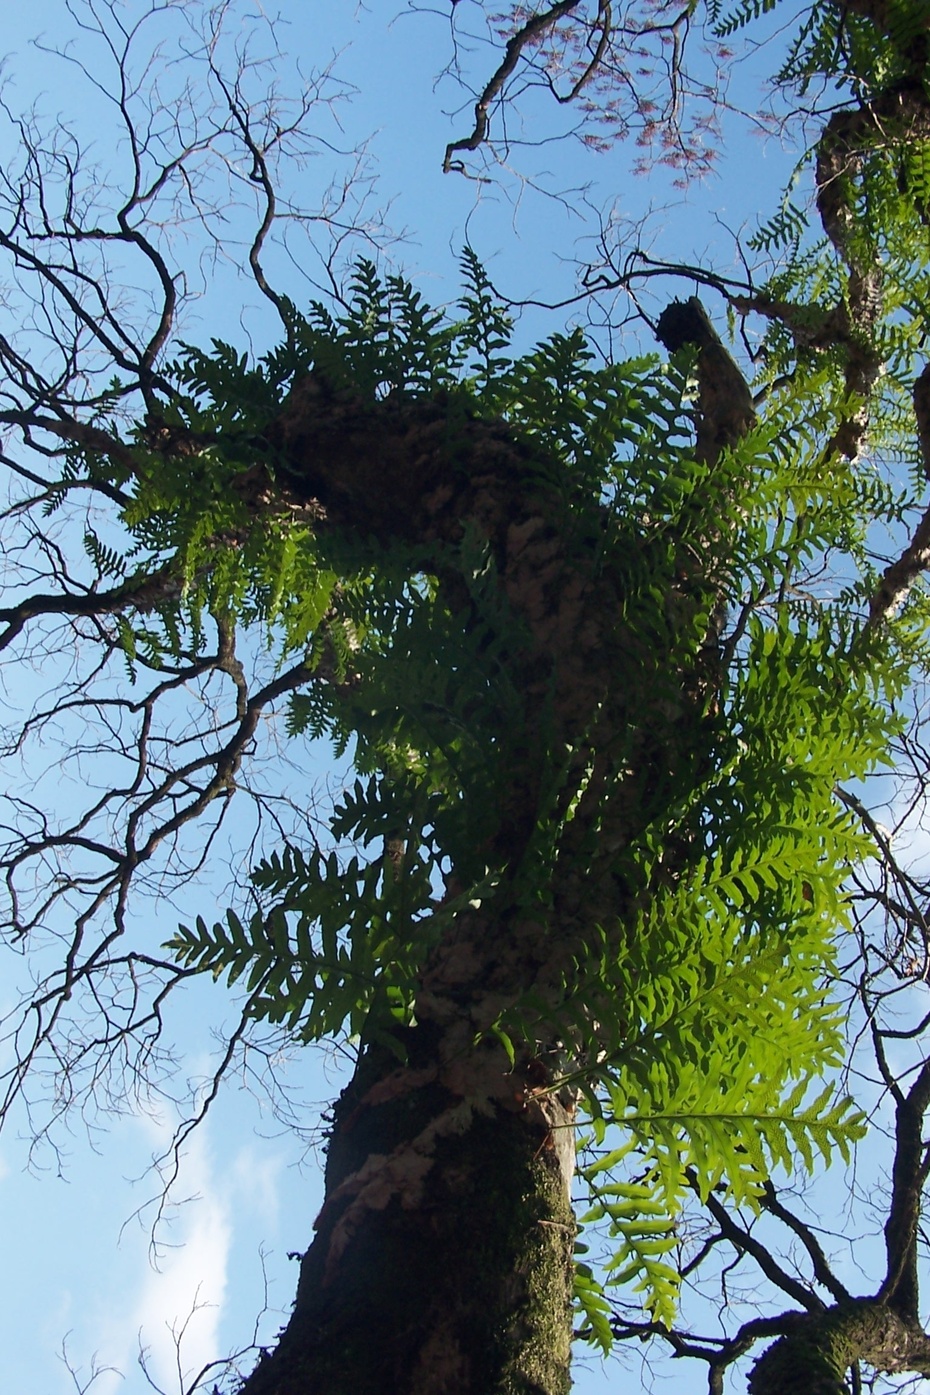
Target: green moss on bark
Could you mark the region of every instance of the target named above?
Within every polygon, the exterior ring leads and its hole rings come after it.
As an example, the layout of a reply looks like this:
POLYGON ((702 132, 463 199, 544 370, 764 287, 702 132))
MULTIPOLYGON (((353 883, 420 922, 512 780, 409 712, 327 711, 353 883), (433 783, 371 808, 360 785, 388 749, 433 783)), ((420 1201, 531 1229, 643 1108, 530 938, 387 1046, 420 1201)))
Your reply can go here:
POLYGON ((444 1091, 428 1086, 359 1112, 351 1110, 352 1091, 338 1114, 328 1180, 329 1196, 313 1246, 304 1258, 295 1312, 274 1354, 263 1361, 243 1387, 243 1395, 431 1395, 567 1395, 570 1385, 571 1287, 574 1222, 566 1185, 551 1138, 525 1112, 496 1108, 464 1115, 462 1130, 436 1134, 432 1156, 408 1154, 424 1170, 418 1186, 389 1197, 383 1207, 355 1208, 347 1245, 340 1251, 359 1167, 376 1168, 406 1140, 422 1140, 425 1126, 451 1103, 444 1091))

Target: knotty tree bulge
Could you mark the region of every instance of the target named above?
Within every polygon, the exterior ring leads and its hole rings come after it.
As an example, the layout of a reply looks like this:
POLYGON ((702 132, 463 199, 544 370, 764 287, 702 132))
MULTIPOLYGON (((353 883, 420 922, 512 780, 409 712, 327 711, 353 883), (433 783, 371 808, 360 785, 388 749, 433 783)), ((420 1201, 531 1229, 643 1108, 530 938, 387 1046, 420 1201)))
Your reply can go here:
MULTIPOLYGON (((556 1395, 569 1389, 570 1341, 651 1336, 707 1363, 714 1391, 735 1359, 767 1340, 749 1378, 752 1395, 846 1392, 860 1369, 930 1374, 930 1342, 920 1324, 917 1251, 930 1065, 898 1080, 884 1053, 883 994, 924 971, 922 896, 850 785, 893 757, 926 662, 928 513, 906 537, 930 472, 930 370, 923 366, 930 210, 930 17, 919 0, 835 2, 806 9, 778 80, 786 91, 825 83, 827 113, 813 132, 810 208, 787 201, 756 236, 770 273, 740 285, 703 270, 606 257, 592 275, 602 292, 688 271, 762 335, 753 392, 698 296, 674 297, 651 327, 663 354, 602 363, 575 328, 524 353, 475 253, 463 253, 461 302, 443 315, 404 281, 359 261, 343 295, 302 307, 268 279, 263 261, 277 212, 273 159, 301 145, 312 103, 288 114, 271 90, 247 101, 249 63, 225 75, 216 11, 198 49, 214 106, 140 140, 128 82, 116 101, 129 141, 131 177, 122 201, 88 195, 74 145, 43 146, 28 123, 5 179, 0 244, 34 311, 0 339, 12 545, 3 645, 17 662, 71 642, 59 705, 31 715, 10 741, 12 755, 69 710, 97 723, 86 754, 120 756, 128 773, 74 819, 21 802, 5 853, 12 941, 23 949, 72 914, 60 955, 8 1022, 19 1056, 8 1080, 8 1108, 52 1053, 75 1097, 117 1062, 152 1058, 169 992, 199 973, 230 981, 244 1004, 219 1075, 250 1031, 269 1026, 297 1042, 352 1038, 355 1072, 332 1109, 324 1204, 305 1252, 291 1320, 239 1386, 244 1395, 556 1395), (131 888, 199 817, 211 821, 241 785, 263 712, 286 697, 292 739, 328 736, 356 767, 321 837, 293 825, 255 864, 247 895, 217 923, 140 927, 127 913, 131 888), (864 1128, 853 1102, 821 1080, 844 1059, 844 975, 855 980, 897 1119, 883 1277, 863 1294, 842 1286, 813 1232, 782 1203, 770 1173, 849 1151, 864 1128), (256 359, 217 341, 206 351, 175 339, 178 284, 160 232, 189 205, 214 230, 197 160, 233 142, 261 202, 247 264, 280 319, 280 344, 256 359), (718 1241, 755 1260, 793 1309, 703 1341, 676 1326, 678 1289, 694 1267, 682 1219, 693 1199, 708 1210, 718 1241), (230 724, 154 738, 161 708, 224 678, 236 694, 230 724), (153 321, 131 315, 113 285, 129 253, 144 260, 162 294, 153 321), (809 1278, 779 1263, 742 1220, 755 1210, 788 1224, 810 1263, 809 1278), (576 1263, 576 1195, 613 1244, 609 1273, 576 1263), (878 957, 867 922, 853 922, 850 893, 879 899, 896 927, 878 957), (249 627, 274 648, 274 674, 252 682, 237 648, 249 627), (911 485, 891 487, 880 465, 892 457, 911 469, 911 485), (894 558, 875 558, 882 527, 904 539, 894 558), (877 851, 878 887, 863 880, 877 851)), ((606 101, 638 46, 703 19, 726 35, 772 6, 648 5, 638 17, 569 1, 508 19, 498 67, 476 101, 474 131, 446 149, 447 170, 490 148, 493 112, 516 74, 548 74, 561 52, 569 100, 606 101)), ((124 73, 134 37, 109 15, 124 73)), ((679 136, 677 96, 662 119, 679 136)))

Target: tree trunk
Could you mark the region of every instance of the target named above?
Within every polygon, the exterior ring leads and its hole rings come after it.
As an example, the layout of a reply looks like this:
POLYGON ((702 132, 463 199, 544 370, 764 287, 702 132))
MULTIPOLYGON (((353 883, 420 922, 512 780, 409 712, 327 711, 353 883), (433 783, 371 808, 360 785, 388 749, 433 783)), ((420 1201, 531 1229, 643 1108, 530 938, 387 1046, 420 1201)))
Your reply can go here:
MULTIPOLYGON (((614 730, 626 695, 609 697, 625 636, 612 580, 598 574, 591 545, 579 548, 566 525, 565 501, 550 464, 500 422, 474 421, 440 401, 364 403, 311 375, 299 381, 269 434, 279 483, 320 511, 319 527, 348 528, 380 540, 434 548, 449 603, 468 624, 469 594, 449 564, 469 522, 488 543, 519 640, 510 661, 522 719, 488 738, 489 761, 502 763, 495 830, 481 849, 482 861, 502 874, 492 902, 461 908, 443 929, 420 977, 415 1026, 399 1033, 394 1053, 378 1037, 366 1045, 353 1080, 336 1107, 326 1174, 326 1198, 313 1244, 304 1258, 294 1312, 274 1353, 266 1356, 243 1386, 242 1395, 561 1395, 569 1389, 572 1264, 575 1225, 569 1196, 574 1157, 571 1099, 560 1100, 554 1086, 557 1034, 540 1020, 535 1043, 511 1060, 490 1029, 530 988, 542 1004, 560 1002, 574 957, 591 926, 615 921, 620 903, 608 864, 583 876, 566 856, 543 904, 529 908, 517 885, 544 799, 548 751, 571 749, 596 725, 614 730)), ((603 822, 601 800, 610 765, 601 760, 572 828, 584 832, 588 802, 603 822)), ((644 819, 642 775, 624 788, 616 821, 623 825, 633 804, 644 819)), ((241 485, 262 495, 268 482, 249 476, 241 485)), ((462 897, 453 869, 447 898, 462 897)))
POLYGON ((572 1255, 575 1230, 569 1194, 574 1148, 570 1110, 547 1096, 535 1104, 529 1068, 514 1073, 498 1043, 479 1044, 459 1066, 460 1089, 471 1079, 471 1094, 460 1094, 439 1078, 451 1076, 437 1032, 429 1024, 407 1032, 407 1065, 379 1046, 364 1051, 353 1079, 336 1106, 326 1174, 326 1202, 316 1223, 317 1237, 304 1257, 294 1312, 274 1352, 264 1357, 242 1388, 242 1395, 510 1395, 565 1395, 569 1388, 572 1255))
MULTIPOLYGON (((620 871, 621 853, 660 815, 674 825, 682 771, 699 778, 711 732, 703 720, 716 676, 707 653, 682 646, 680 667, 629 624, 622 576, 599 562, 600 504, 567 484, 562 469, 499 421, 480 421, 440 399, 367 402, 311 373, 298 381, 268 433, 277 484, 317 511, 319 528, 348 529, 383 543, 415 544, 426 567, 431 550, 450 605, 468 625, 471 601, 453 562, 468 527, 485 540, 498 578, 501 605, 514 619, 507 669, 522 712, 496 729, 494 704, 481 716, 497 803, 480 861, 500 877, 491 900, 468 900, 453 868, 446 893, 460 908, 441 930, 419 978, 414 1026, 397 1033, 393 1052, 374 1034, 336 1108, 317 1237, 304 1258, 295 1309, 275 1351, 264 1358, 242 1388, 242 1395, 559 1395, 568 1391, 574 1222, 569 1196, 574 1154, 573 1101, 557 1090, 559 1052, 572 1053, 571 1026, 559 1017, 589 942, 603 928, 614 937, 618 954, 641 892, 620 871), (492 1029, 530 997, 528 1044, 510 1061, 492 1029), (557 849, 540 863, 532 848, 541 820, 560 829, 557 849)), ((744 433, 752 417, 748 390, 701 312, 699 444, 706 460, 744 433)), ((682 612, 682 634, 691 635, 685 612, 721 582, 677 574, 668 606, 682 612)), ((261 502, 270 484, 253 472, 241 484, 261 502)), ((589 984, 586 1011, 596 1017, 596 985, 589 984)), ((574 1043, 591 1059, 592 1040, 574 1043)))

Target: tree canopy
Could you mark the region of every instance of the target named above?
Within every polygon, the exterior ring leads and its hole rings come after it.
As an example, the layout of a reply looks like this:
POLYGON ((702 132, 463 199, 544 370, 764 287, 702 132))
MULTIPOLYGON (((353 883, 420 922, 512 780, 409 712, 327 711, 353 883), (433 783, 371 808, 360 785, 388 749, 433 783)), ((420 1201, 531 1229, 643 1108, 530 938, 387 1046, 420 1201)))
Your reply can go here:
POLYGON ((67 1107, 148 1088, 177 991, 206 975, 232 991, 238 1010, 210 1087, 178 1132, 179 1148, 247 1042, 349 1042, 356 1066, 332 1113, 324 1206, 304 1254, 293 1316, 250 1375, 227 1374, 248 1395, 352 1391, 565 1392, 572 1335, 603 1351, 636 1336, 706 1362, 712 1392, 751 1350, 750 1392, 859 1390, 864 1372, 930 1375, 919 1297, 920 1196, 930 1165, 922 1140, 930 1073, 922 1048, 926 890, 868 804, 868 777, 896 767, 923 794, 922 687, 926 666, 930 369, 925 363, 930 211, 930 19, 919 0, 630 6, 565 2, 546 8, 449 7, 458 77, 467 25, 487 18, 495 47, 470 130, 437 153, 448 175, 506 180, 509 123, 541 90, 577 115, 576 134, 595 149, 637 132, 643 158, 691 177, 707 170, 736 40, 783 14, 772 110, 798 135, 798 169, 743 246, 744 275, 663 260, 602 234, 570 300, 589 309, 528 345, 481 252, 464 240, 457 300, 433 308, 409 276, 346 235, 384 241, 347 183, 311 213, 281 196, 282 161, 306 157, 328 74, 288 102, 242 40, 226 41, 234 9, 205 10, 178 49, 204 78, 197 92, 161 48, 137 69, 140 26, 176 8, 80 10, 116 61, 112 99, 128 161, 121 185, 88 166, 77 137, 21 117, 0 192, 9 322, 0 339, 8 569, 2 640, 11 675, 54 665, 56 694, 13 716, 4 752, 12 770, 58 731, 89 788, 76 808, 46 780, 7 797, 4 856, 11 946, 34 957, 34 977, 9 1013, 5 1111, 34 1106, 33 1081, 55 1071, 52 1106, 31 1125, 40 1137, 67 1107), (877 1100, 852 1088, 864 1035, 893 1123, 883 1272, 865 1293, 844 1284, 812 1225, 785 1203, 781 1178, 851 1158, 877 1100), (181 251, 195 228, 213 257, 240 256, 277 322, 271 347, 185 337, 181 251), (247 870, 217 917, 139 918, 132 898, 197 879, 239 790, 261 811, 247 870), (248 775, 266 715, 282 712, 289 744, 325 741, 352 770, 321 819, 248 775), (721 1247, 756 1264, 787 1311, 750 1315, 705 1338, 680 1318, 682 1286, 717 1266, 721 1247), (308 223, 329 229, 316 292, 306 296, 271 274, 277 231, 308 223), (616 350, 631 305, 641 321, 634 356, 616 350), (781 1259, 766 1224, 788 1229, 801 1258, 781 1259), (644 284, 669 287, 661 314, 639 304, 644 284), (241 248, 236 200, 251 196, 254 220, 241 248), (683 284, 726 304, 730 348, 717 315, 683 284), (692 67, 697 26, 712 46, 692 67))

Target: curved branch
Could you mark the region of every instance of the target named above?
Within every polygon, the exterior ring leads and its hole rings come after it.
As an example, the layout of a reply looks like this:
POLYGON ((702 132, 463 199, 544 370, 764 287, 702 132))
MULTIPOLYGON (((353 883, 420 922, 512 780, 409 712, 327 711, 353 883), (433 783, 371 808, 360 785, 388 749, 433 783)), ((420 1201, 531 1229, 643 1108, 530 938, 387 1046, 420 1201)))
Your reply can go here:
POLYGON ((536 41, 562 18, 577 8, 581 0, 559 0, 552 7, 530 18, 511 38, 506 45, 503 58, 475 104, 473 129, 469 135, 447 145, 442 166, 443 172, 465 173, 464 162, 452 159, 458 151, 475 151, 486 141, 490 121, 489 112, 493 103, 500 95, 508 79, 513 73, 525 48, 536 41))

